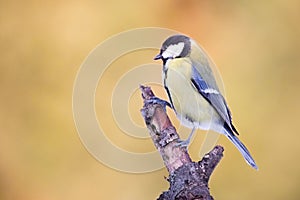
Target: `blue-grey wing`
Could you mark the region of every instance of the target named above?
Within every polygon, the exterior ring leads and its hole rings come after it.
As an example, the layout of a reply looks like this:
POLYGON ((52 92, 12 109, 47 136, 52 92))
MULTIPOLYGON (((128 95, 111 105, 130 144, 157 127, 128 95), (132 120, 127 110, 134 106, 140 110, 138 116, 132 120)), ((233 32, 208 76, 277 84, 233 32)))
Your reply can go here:
MULTIPOLYGON (((224 128, 228 130, 229 129, 238 134, 237 130, 236 129, 232 123, 231 113, 228 107, 224 98, 220 92, 216 84, 209 84, 202 76, 194 66, 192 68, 192 73, 191 82, 192 84, 198 91, 215 109, 220 116, 224 121, 224 123, 225 121, 224 128)), ((213 77, 208 77, 215 83, 214 77, 210 74, 208 75, 213 77)))

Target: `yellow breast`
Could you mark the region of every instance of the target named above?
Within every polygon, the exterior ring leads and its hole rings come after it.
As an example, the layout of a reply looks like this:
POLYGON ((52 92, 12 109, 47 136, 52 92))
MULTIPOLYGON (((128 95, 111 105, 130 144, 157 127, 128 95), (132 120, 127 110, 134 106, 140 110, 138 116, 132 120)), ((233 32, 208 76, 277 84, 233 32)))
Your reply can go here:
POLYGON ((167 61, 166 66, 167 70, 165 71, 164 78, 164 85, 168 88, 170 101, 172 102, 175 109, 176 113, 182 124, 191 128, 196 127, 206 130, 210 128, 212 117, 216 112, 197 90, 192 84, 191 79, 192 68, 190 60, 187 58, 181 58, 179 59, 171 59, 167 61))

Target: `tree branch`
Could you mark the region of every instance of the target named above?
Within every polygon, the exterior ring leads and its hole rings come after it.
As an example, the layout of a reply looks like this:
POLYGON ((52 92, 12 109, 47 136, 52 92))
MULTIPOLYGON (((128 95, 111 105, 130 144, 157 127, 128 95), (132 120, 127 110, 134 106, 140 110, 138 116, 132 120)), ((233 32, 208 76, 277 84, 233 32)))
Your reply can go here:
POLYGON ((169 190, 162 193, 158 199, 163 200, 185 199, 186 200, 196 199, 207 200, 212 200, 213 198, 210 194, 208 184, 209 179, 213 171, 223 156, 223 147, 217 146, 202 158, 202 160, 198 162, 192 162, 186 148, 183 148, 178 145, 180 138, 175 128, 171 123, 169 118, 166 113, 166 109, 163 100, 159 101, 153 101, 153 99, 157 99, 152 91, 150 87, 140 86, 140 87, 144 101, 144 105, 141 111, 150 134, 155 146, 158 150, 163 159, 165 165, 169 173, 168 181, 170 182, 170 186, 169 190))

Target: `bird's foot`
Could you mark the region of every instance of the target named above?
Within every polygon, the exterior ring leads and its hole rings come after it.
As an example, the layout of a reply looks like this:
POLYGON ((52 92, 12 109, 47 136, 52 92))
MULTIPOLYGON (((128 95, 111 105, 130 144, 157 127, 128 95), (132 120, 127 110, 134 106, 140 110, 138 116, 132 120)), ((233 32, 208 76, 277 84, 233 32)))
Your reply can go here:
POLYGON ((149 99, 145 100, 145 103, 159 104, 163 106, 164 110, 166 110, 166 106, 169 106, 172 110, 172 107, 170 103, 164 100, 157 97, 152 97, 149 99))
POLYGON ((185 140, 181 140, 179 139, 177 144, 174 146, 178 147, 185 148, 187 149, 190 143, 190 140, 189 139, 185 140))
POLYGON ((188 148, 189 145, 191 141, 191 139, 193 136, 195 132, 195 127, 194 127, 191 132, 189 136, 186 140, 179 140, 177 144, 176 145, 176 146, 184 148, 188 148))

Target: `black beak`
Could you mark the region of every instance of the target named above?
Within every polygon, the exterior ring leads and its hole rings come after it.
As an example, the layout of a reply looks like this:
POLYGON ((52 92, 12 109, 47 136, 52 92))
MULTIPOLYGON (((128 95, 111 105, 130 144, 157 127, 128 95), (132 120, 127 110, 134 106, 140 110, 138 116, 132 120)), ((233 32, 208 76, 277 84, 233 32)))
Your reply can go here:
POLYGON ((154 60, 158 60, 163 58, 161 54, 159 54, 155 56, 154 59, 154 60))

